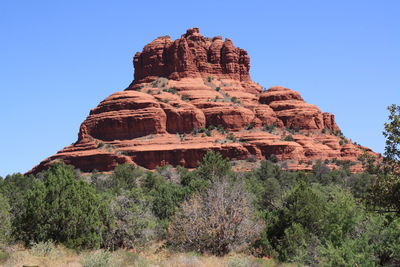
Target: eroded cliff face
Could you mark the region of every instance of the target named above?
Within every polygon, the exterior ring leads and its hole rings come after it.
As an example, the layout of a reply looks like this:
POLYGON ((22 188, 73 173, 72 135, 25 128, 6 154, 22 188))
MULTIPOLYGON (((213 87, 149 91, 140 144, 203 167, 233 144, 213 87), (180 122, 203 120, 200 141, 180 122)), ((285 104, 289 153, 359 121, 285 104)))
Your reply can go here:
POLYGON ((235 47, 231 40, 220 37, 208 38, 201 35, 198 28, 188 29, 182 37, 174 41, 167 37, 160 37, 144 47, 143 51, 136 53, 133 60, 135 69, 134 80, 125 91, 117 92, 108 97, 92 110, 87 118, 81 125, 77 142, 43 161, 30 172, 35 173, 44 170, 55 161, 62 160, 86 172, 94 170, 109 171, 119 164, 127 163, 139 165, 151 169, 164 164, 179 165, 191 168, 196 166, 208 149, 217 150, 227 157, 238 160, 255 159, 275 159, 286 162, 285 167, 294 170, 306 170, 311 169, 313 161, 320 159, 330 162, 333 169, 336 162, 347 160, 354 162, 353 171, 362 170, 357 158, 365 151, 377 155, 369 149, 355 144, 343 136, 335 121, 334 115, 321 111, 317 106, 306 103, 298 92, 279 86, 273 87, 266 90, 252 81, 249 74, 250 58, 245 50, 235 47))
POLYGON ((206 77, 211 74, 216 77, 223 78, 231 78, 237 80, 246 81, 250 81, 249 71, 250 65, 250 59, 246 51, 235 47, 230 39, 222 40, 222 37, 207 38, 201 35, 198 28, 187 29, 186 34, 174 41, 168 36, 160 37, 145 46, 142 52, 138 52, 134 57, 134 61, 135 73, 134 77, 136 83, 147 81, 160 77, 164 77, 175 80, 187 77, 193 78, 202 77, 206 77))

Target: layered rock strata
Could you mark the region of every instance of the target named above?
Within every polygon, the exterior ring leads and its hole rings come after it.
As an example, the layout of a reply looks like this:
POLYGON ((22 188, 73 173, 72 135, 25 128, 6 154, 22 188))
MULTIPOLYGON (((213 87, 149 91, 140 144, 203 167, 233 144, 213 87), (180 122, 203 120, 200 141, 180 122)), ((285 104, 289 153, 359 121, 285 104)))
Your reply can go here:
POLYGON ((193 168, 208 150, 220 151, 226 157, 237 160, 256 159, 275 159, 282 162, 286 161, 285 167, 294 170, 309 170, 315 160, 325 160, 335 167, 335 162, 350 161, 355 163, 354 170, 361 170, 358 159, 363 152, 377 155, 369 149, 358 145, 343 136, 335 121, 334 115, 321 111, 317 106, 306 103, 298 92, 279 86, 273 87, 266 90, 252 81, 249 74, 250 58, 245 50, 235 47, 231 40, 220 37, 208 38, 201 35, 198 28, 192 28, 174 42, 170 37, 159 37, 144 47, 143 51, 135 54, 133 62, 135 69, 134 80, 126 90, 114 93, 101 102, 97 107, 91 110, 89 115, 81 125, 77 142, 43 161, 29 172, 35 173, 40 172, 56 161, 62 160, 85 172, 96 171, 109 171, 119 164, 135 164, 151 169, 161 165, 170 164, 193 168))

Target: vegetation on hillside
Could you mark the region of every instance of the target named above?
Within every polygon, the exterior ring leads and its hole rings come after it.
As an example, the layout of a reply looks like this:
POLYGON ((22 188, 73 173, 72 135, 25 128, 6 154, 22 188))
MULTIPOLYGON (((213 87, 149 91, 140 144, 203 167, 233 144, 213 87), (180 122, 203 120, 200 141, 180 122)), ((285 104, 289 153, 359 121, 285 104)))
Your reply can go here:
POLYGON ((246 173, 233 172, 229 161, 216 152, 208 152, 196 170, 190 171, 181 167, 163 166, 152 172, 132 165, 119 165, 112 174, 94 173, 82 175, 72 167, 61 163, 55 164, 45 172, 32 176, 13 174, 0 180, 0 245, 0 252, 4 254, 6 245, 21 242, 34 251, 46 254, 50 246, 61 245, 80 252, 85 249, 104 249, 85 258, 88 267, 90 262, 111 260, 109 251, 146 248, 155 243, 162 243, 163 247, 180 253, 189 252, 222 256, 235 252, 260 257, 271 257, 278 261, 316 266, 367 266, 384 265, 395 266, 400 264, 400 178, 399 174, 400 138, 400 107, 394 105, 389 107, 390 115, 384 134, 387 139, 385 158, 384 162, 377 162, 366 154, 362 158, 366 172, 352 175, 345 164, 341 170, 331 170, 321 161, 316 162, 311 173, 285 171, 271 161, 263 161, 258 168, 246 173))

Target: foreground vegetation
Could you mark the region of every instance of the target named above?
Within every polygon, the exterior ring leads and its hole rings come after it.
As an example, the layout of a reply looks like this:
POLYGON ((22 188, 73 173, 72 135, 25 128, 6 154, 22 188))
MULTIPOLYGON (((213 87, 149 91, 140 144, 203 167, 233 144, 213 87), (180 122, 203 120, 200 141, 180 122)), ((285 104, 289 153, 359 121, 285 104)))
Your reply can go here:
MULTIPOLYGON (((115 266, 116 267, 135 266, 139 267, 152 266, 171 267, 169 266, 180 267, 196 266, 203 267, 221 267, 226 266, 231 267, 254 266, 276 266, 278 263, 272 259, 264 258, 258 258, 250 255, 240 254, 231 254, 227 256, 220 257, 209 255, 203 255, 191 252, 187 253, 173 252, 166 249, 156 250, 157 246, 148 248, 144 251, 138 252, 123 250, 110 251, 100 250, 80 251, 80 252, 47 242, 45 243, 34 244, 29 250, 16 246, 9 247, 7 257, 4 264, 6 266, 39 266, 43 267, 66 266, 105 267, 115 266)), ((280 266, 297 266, 293 264, 284 264, 280 266)), ((0 266, 2 262, 0 256, 0 266)))
POLYGON ((11 266, 25 264, 29 260, 34 264, 63 265, 70 261, 85 266, 274 266, 280 262, 319 266, 374 266, 379 265, 400 266, 400 212, 399 151, 400 108, 392 105, 390 122, 384 125, 387 141, 386 160, 377 162, 367 154, 361 156, 367 172, 353 175, 345 164, 341 170, 331 170, 321 161, 316 162, 311 173, 285 171, 270 161, 261 162, 259 167, 248 173, 236 173, 232 171, 231 163, 215 152, 208 152, 196 170, 190 171, 180 167, 163 166, 153 172, 130 165, 120 165, 110 174, 96 173, 83 175, 72 167, 61 163, 54 164, 49 170, 34 176, 10 175, 0 181, 0 260, 11 266))

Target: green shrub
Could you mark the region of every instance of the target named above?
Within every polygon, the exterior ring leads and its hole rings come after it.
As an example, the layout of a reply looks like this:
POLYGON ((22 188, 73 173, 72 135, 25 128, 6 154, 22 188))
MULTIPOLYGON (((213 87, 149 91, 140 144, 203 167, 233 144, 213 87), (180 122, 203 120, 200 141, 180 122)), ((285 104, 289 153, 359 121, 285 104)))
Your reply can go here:
POLYGON ((388 244, 397 244, 400 239, 400 228, 396 229, 398 224, 394 223, 392 228, 386 226, 382 221, 383 216, 374 216, 370 218, 363 207, 356 201, 350 192, 339 186, 323 186, 319 184, 307 184, 304 180, 307 176, 299 178, 295 187, 284 193, 277 194, 277 200, 282 199, 282 202, 273 202, 275 192, 284 189, 278 186, 275 180, 267 186, 269 190, 265 190, 265 195, 271 204, 265 216, 267 220, 267 228, 266 235, 257 245, 262 252, 272 254, 277 250, 279 259, 283 261, 296 262, 314 266, 345 266, 348 261, 351 265, 370 266, 379 261, 394 262, 398 259, 396 255, 400 255, 400 246, 388 244), (390 229, 385 233, 391 233, 386 235, 381 229, 390 229))
POLYGON ((3 243, 8 243, 9 240, 10 242, 11 228, 11 218, 10 207, 7 199, 1 194, 0 195, 0 244, 3 243))
POLYGON ((110 185, 112 189, 117 191, 122 189, 129 190, 133 188, 138 186, 139 181, 143 178, 145 174, 144 170, 139 167, 135 166, 131 164, 121 164, 123 165, 119 165, 114 169, 113 173, 110 178, 110 185))
POLYGON ((183 200, 185 195, 183 188, 173 183, 164 182, 153 188, 151 192, 154 198, 153 207, 153 211, 156 216, 161 219, 168 219, 175 214, 176 209, 178 208, 180 204, 183 200))
POLYGON ((351 234, 346 236, 341 241, 339 246, 329 240, 324 245, 320 247, 320 264, 326 266, 397 266, 400 261, 400 230, 397 218, 394 221, 392 216, 385 216, 374 214, 370 214, 366 213, 363 217, 361 222, 357 226, 351 234))
POLYGON ((272 177, 265 179, 265 189, 263 197, 263 206, 267 208, 272 208, 277 207, 282 205, 284 191, 282 187, 277 179, 273 177, 272 177))
POLYGON ((324 191, 326 202, 323 222, 321 223, 322 227, 322 233, 321 238, 327 240, 335 246, 340 246, 343 241, 352 234, 356 228, 362 221, 365 217, 364 209, 358 204, 350 192, 338 186, 332 186, 330 187, 326 187, 324 191))
POLYGON ((54 242, 50 240, 44 242, 32 243, 31 246, 30 253, 34 256, 40 257, 44 257, 50 255, 55 249, 56 248, 54 242))
POLYGON ((263 130, 268 132, 271 133, 275 130, 275 124, 273 123, 274 124, 264 126, 263 129, 263 130))
MULTIPOLYGON (((17 218, 19 218, 23 211, 23 203, 25 199, 25 195, 27 191, 31 188, 33 184, 37 179, 33 175, 25 176, 21 174, 17 173, 12 175, 7 175, 4 180, 0 180, 0 193, 7 199, 10 206, 11 226, 11 241, 15 241, 19 235, 17 225, 17 218)), ((43 176, 39 172, 38 177, 43 176)), ((5 224, 3 225, 7 225, 7 219, 5 224)))
POLYGON ((277 163, 278 162, 278 158, 277 157, 275 154, 271 154, 270 156, 269 154, 268 160, 272 162, 273 163, 277 163))
POLYGON ((400 106, 395 104, 391 104, 393 105, 387 107, 389 112, 388 121, 384 125, 384 130, 383 134, 386 139, 385 152, 384 154, 386 158, 385 159, 387 163, 391 165, 391 169, 395 172, 400 166, 400 106))
POLYGON ((190 172, 187 170, 183 168, 181 168, 179 172, 181 177, 181 184, 184 188, 185 194, 185 198, 191 197, 190 196, 194 193, 198 193, 203 191, 210 185, 211 181, 207 179, 204 179, 195 172, 197 171, 190 172))
POLYGON ((366 239, 350 239, 348 238, 342 242, 342 246, 336 247, 328 243, 328 244, 320 249, 320 259, 321 265, 326 266, 377 266, 375 259, 372 246, 368 243, 366 239))
POLYGON ((231 164, 230 166, 229 160, 223 158, 223 156, 218 152, 213 151, 209 150, 205 155, 202 160, 202 161, 198 163, 198 167, 195 172, 198 177, 205 180, 209 180, 213 181, 228 175, 232 174, 231 164))
POLYGON ((332 134, 339 137, 343 136, 343 134, 340 130, 338 131, 332 132, 332 134))
POLYGON ((315 261, 318 260, 314 257, 318 246, 320 244, 320 240, 312 233, 311 233, 300 224, 295 222, 284 230, 284 235, 280 242, 278 246, 279 255, 279 259, 290 262, 298 262, 310 264, 312 266, 316 266, 315 261))
POLYGON ((168 92, 173 94, 177 94, 178 91, 176 87, 171 87, 173 88, 164 89, 165 92, 168 92))
POLYGON ((376 234, 370 234, 372 241, 378 237, 378 242, 369 242, 374 245, 374 250, 375 254, 379 261, 380 265, 392 265, 392 266, 400 264, 400 218, 393 216, 387 216, 383 219, 380 215, 382 222, 378 224, 371 220, 370 226, 374 226, 380 230, 371 232, 376 234), (376 227, 375 225, 379 225, 381 227, 376 227))
POLYGON ((23 210, 16 220, 18 238, 28 243, 32 241, 37 242, 51 240, 62 243, 71 248, 88 248, 99 247, 102 241, 103 224, 101 214, 105 214, 104 209, 105 205, 101 201, 94 188, 84 181, 76 178, 73 167, 61 163, 57 163, 44 173, 43 181, 35 181, 31 189, 26 194, 23 204, 23 210))
POLYGON ((319 234, 321 230, 321 221, 324 216, 325 206, 325 200, 320 192, 303 182, 300 182, 296 188, 288 195, 285 206, 283 210, 283 215, 285 219, 285 224, 299 223, 306 229, 315 233, 319 234))
POLYGON ((182 95, 181 98, 183 101, 188 101, 191 99, 186 95, 182 95))
POLYGON ((274 208, 270 209, 266 216, 267 220, 267 238, 264 242, 265 249, 262 245, 261 249, 266 252, 271 251, 271 247, 278 252, 278 256, 281 261, 300 262, 315 265, 312 259, 317 249, 322 231, 322 222, 324 217, 325 205, 326 202, 322 193, 312 187, 304 182, 298 182, 294 188, 289 191, 282 203, 284 205, 278 205, 274 208))
POLYGON ((151 86, 154 88, 161 87, 165 87, 166 85, 165 81, 164 83, 162 77, 160 80, 160 78, 156 80, 152 82, 151 81, 151 86))
POLYGON ((281 171, 280 167, 268 160, 264 160, 266 161, 261 161, 261 165, 260 168, 254 170, 254 174, 258 179, 259 180, 264 181, 268 179, 269 178, 274 178, 279 179, 283 174, 282 169, 281 171))
POLYGON ((255 126, 255 122, 251 122, 247 127, 246 129, 249 130, 253 129, 255 126))
POLYGON ((233 142, 237 142, 238 141, 234 134, 233 133, 229 133, 226 138, 228 140, 232 141, 233 142))
POLYGON ((238 97, 231 97, 231 102, 236 103, 240 103, 240 101, 236 98, 238 97))
POLYGON ((167 220, 174 215, 176 210, 180 204, 183 200, 185 195, 185 190, 180 186, 172 182, 168 182, 162 177, 156 174, 152 173, 148 173, 144 182, 144 185, 148 191, 148 193, 152 198, 153 205, 152 206, 153 213, 161 220, 167 220))
POLYGON ((129 156, 129 151, 124 150, 122 151, 118 151, 119 154, 129 156))
POLYGON ((225 129, 222 125, 218 125, 217 127, 217 131, 222 134, 225 134, 226 133, 225 129))
POLYGON ((107 267, 111 266, 111 264, 112 256, 110 252, 102 250, 97 251, 86 254, 83 254, 81 261, 83 267, 107 267))
POLYGON ((384 211, 391 211, 400 214, 400 185, 399 176, 395 174, 391 173, 386 174, 382 173, 377 175, 376 179, 373 185, 372 185, 370 194, 368 195, 367 202, 368 206, 375 210, 376 209, 381 209, 384 211))
POLYGON ((295 140, 292 135, 288 135, 284 137, 283 140, 286 141, 295 141, 295 140))
POLYGON ((345 182, 346 187, 350 190, 355 198, 363 198, 363 199, 367 198, 367 197, 371 190, 372 186, 377 178, 375 176, 367 173, 361 173, 359 174, 353 174, 347 177, 346 181, 345 182))

